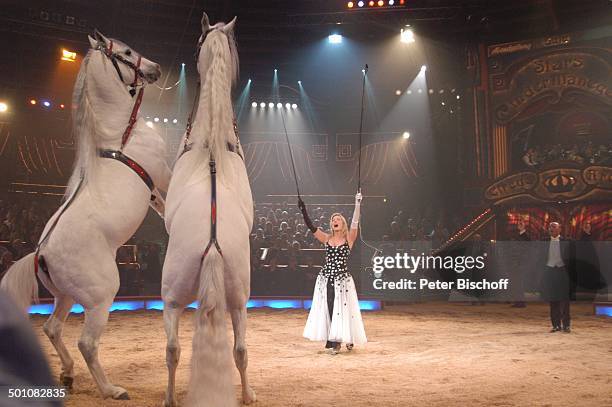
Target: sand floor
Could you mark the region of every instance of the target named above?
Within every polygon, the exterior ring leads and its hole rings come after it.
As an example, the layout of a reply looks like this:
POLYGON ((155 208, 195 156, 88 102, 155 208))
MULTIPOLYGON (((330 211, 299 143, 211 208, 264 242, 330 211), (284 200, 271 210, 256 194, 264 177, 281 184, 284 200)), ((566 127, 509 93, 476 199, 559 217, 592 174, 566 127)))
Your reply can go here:
MULTIPOLYGON (((278 310, 262 309, 249 311, 249 327, 247 337, 251 382, 258 398, 257 406, 592 406, 612 406, 612 319, 593 316, 590 304, 572 304, 573 332, 549 334, 548 310, 545 304, 531 304, 525 309, 513 309, 505 304, 474 306, 463 304, 417 304, 408 306, 389 307, 383 311, 363 313, 369 344, 332 357, 322 352, 322 344, 305 340, 300 336, 308 313, 302 310, 278 310)), ((112 313, 100 347, 101 361, 112 381, 128 390, 131 401, 102 400, 76 346, 82 323, 82 316, 71 315, 64 332, 66 343, 76 362, 74 392, 67 401, 67 406, 161 406, 166 385, 165 340, 161 311, 112 313)), ((186 394, 191 345, 193 311, 183 315, 180 337, 183 350, 177 376, 179 400, 186 394)), ((35 316, 33 322, 55 373, 59 375, 59 359, 42 331, 43 317, 35 316)), ((239 376, 235 370, 236 393, 239 398, 239 376)))

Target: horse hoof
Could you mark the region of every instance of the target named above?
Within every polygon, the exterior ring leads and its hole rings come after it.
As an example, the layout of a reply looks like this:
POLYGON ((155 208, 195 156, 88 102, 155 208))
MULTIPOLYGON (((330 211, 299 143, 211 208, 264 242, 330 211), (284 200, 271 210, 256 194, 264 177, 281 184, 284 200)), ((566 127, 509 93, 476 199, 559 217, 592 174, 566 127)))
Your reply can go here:
POLYGON ((60 376, 60 384, 64 387, 69 390, 72 390, 73 388, 73 383, 74 379, 73 377, 65 376, 64 373, 61 373, 60 376))
POLYGON ((127 392, 123 392, 118 396, 113 399, 120 400, 130 400, 130 398, 127 392))

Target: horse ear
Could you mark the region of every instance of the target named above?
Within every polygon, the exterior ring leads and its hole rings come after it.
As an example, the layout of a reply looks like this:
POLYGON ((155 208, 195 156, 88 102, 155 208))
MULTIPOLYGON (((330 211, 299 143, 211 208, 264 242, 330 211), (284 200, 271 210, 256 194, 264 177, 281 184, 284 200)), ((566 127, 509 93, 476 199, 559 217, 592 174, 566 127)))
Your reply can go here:
POLYGON ((94 31, 94 37, 98 42, 102 42, 106 47, 108 45, 109 41, 101 32, 96 29, 94 31))
POLYGON ((209 19, 206 13, 204 11, 203 14, 201 22, 202 28, 202 32, 205 32, 209 30, 210 28, 209 19))
POLYGON ((88 40, 89 38, 90 45, 92 49, 96 49, 98 46, 98 41, 89 35, 88 36, 88 40))
POLYGON ((226 34, 232 31, 234 27, 237 17, 235 16, 228 24, 224 25, 221 29, 226 34))

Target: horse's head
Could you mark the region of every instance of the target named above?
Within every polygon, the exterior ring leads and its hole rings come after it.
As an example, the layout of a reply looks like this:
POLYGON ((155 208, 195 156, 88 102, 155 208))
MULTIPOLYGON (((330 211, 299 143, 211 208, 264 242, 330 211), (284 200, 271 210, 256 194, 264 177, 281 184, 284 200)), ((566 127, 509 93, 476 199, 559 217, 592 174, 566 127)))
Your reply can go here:
POLYGON ((153 83, 158 80, 161 75, 161 70, 158 64, 146 58, 124 43, 115 39, 110 39, 101 34, 99 31, 95 30, 94 36, 88 36, 92 49, 100 51, 110 59, 114 67, 121 82, 129 86, 136 86, 139 81, 143 80, 149 83, 153 83))
POLYGON ((226 64, 229 68, 227 71, 229 83, 232 83, 237 78, 238 64, 238 59, 233 30, 236 22, 236 16, 227 24, 219 22, 211 26, 207 14, 204 13, 201 21, 202 27, 202 34, 199 39, 198 44, 198 49, 196 57, 199 71, 203 83, 207 72, 211 65, 214 58, 218 57, 227 58, 226 64))

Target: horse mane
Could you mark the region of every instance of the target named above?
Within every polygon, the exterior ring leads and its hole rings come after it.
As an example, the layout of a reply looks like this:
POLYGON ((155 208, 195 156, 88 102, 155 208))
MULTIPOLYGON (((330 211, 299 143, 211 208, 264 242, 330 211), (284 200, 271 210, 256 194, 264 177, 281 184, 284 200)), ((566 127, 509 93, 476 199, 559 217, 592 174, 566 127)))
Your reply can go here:
POLYGON ((75 160, 72 174, 69 179, 67 188, 64 196, 64 200, 68 199, 72 194, 83 177, 83 183, 87 182, 91 175, 89 169, 93 167, 96 155, 95 128, 95 118, 87 97, 87 69, 93 50, 90 49, 82 62, 75 84, 72 96, 72 136, 75 143, 75 160))
POLYGON ((203 87, 201 91, 200 106, 194 129, 195 136, 193 141, 197 150, 206 153, 206 157, 199 157, 197 162, 208 164, 208 151, 212 152, 218 168, 218 180, 223 183, 227 176, 227 167, 225 163, 228 142, 235 143, 235 136, 233 123, 234 115, 231 97, 231 90, 238 77, 238 70, 239 64, 236 45, 233 33, 225 33, 218 29, 211 32, 203 45, 202 53, 207 46, 212 59, 207 71, 202 74, 203 87), (204 149, 205 145, 209 149, 204 149))

